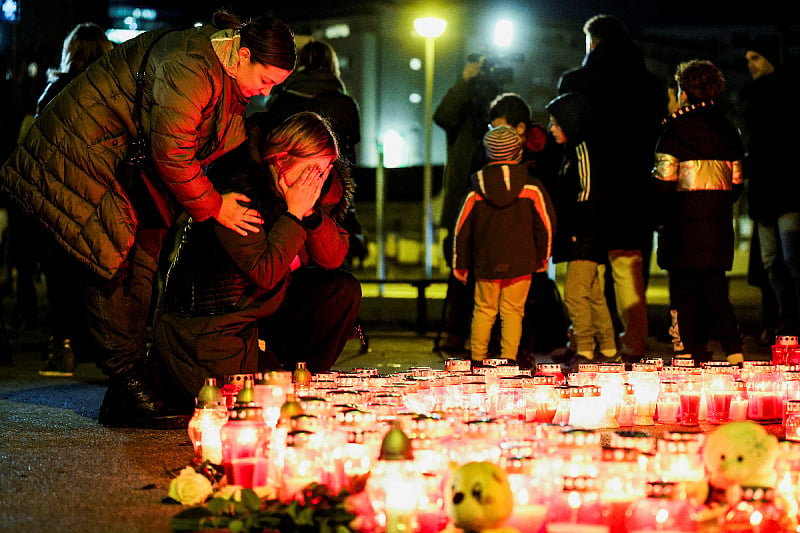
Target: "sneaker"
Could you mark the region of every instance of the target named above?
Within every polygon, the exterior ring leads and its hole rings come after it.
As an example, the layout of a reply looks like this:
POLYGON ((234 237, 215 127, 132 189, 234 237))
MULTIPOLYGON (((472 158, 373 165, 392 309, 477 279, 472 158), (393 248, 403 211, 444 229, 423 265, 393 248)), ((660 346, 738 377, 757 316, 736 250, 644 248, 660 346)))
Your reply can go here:
POLYGON ((39 371, 39 375, 50 377, 72 377, 75 365, 75 356, 71 346, 71 339, 65 339, 58 343, 53 343, 51 338, 51 341, 44 369, 39 371))
POLYGON ((727 355, 727 361, 732 364, 734 364, 741 365, 744 361, 743 354, 741 353, 733 353, 735 354, 731 354, 727 355))

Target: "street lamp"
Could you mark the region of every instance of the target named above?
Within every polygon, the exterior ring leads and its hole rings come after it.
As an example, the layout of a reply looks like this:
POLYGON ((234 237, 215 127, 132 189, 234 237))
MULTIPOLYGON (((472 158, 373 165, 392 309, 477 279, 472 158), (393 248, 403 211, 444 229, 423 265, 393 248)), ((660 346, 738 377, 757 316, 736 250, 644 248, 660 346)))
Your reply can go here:
POLYGON ((432 149, 432 102, 434 67, 434 40, 444 32, 447 24, 445 20, 434 17, 425 17, 414 20, 414 27, 418 34, 425 38, 425 152, 423 182, 424 238, 425 250, 425 277, 430 280, 432 273, 432 256, 433 234, 432 207, 432 192, 433 186, 431 157, 432 149))

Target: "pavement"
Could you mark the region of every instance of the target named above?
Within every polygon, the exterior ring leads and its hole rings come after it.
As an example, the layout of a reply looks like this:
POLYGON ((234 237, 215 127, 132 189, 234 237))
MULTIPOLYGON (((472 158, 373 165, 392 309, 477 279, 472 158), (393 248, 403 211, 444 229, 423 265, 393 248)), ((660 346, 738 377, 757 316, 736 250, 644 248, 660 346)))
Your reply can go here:
MULTIPOLYGON (((0 368, 0 531, 31 532, 171 532, 170 520, 182 507, 162 502, 173 476, 191 461, 192 449, 185 430, 108 429, 97 424, 98 409, 106 389, 105 378, 93 363, 79 362, 72 378, 41 377, 38 372, 43 366, 41 355, 48 334, 40 327, 12 333, 11 357, 0 368)), ((443 294, 443 286, 428 288, 428 331, 421 334, 415 331, 417 304, 413 294, 393 297, 366 285, 360 320, 370 348, 365 351, 357 338, 349 341, 334 369, 375 368, 385 374, 416 367, 442 368, 448 355, 432 351, 443 294)), ((757 344, 754 337, 760 332, 760 295, 741 278, 731 280, 731 296, 745 335, 745 359, 769 359, 769 348, 757 344)), ((666 305, 663 280, 654 280, 648 290, 649 313, 652 335, 648 340, 648 356, 669 358, 670 345, 666 341, 666 305)), ((551 362, 547 354, 539 354, 537 362, 551 362)), ((6 300, 6 317, 14 317, 6 300)))

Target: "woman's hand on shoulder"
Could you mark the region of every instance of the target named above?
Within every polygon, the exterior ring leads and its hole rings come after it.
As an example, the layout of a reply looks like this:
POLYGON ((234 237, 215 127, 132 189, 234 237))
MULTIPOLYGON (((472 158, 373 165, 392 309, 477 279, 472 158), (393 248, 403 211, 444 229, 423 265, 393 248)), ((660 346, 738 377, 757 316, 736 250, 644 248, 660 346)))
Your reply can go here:
POLYGON ((250 208, 242 204, 249 204, 250 200, 246 195, 240 193, 231 192, 222 195, 222 205, 219 212, 215 218, 222 225, 244 236, 248 236, 248 232, 258 233, 263 222, 262 218, 256 209, 250 208))
POLYGON ((287 204, 287 211, 297 218, 302 219, 313 214, 315 204, 319 198, 322 187, 331 170, 332 165, 328 165, 325 169, 320 169, 316 167, 307 167, 299 178, 290 186, 287 185, 285 179, 281 177, 278 183, 287 204))

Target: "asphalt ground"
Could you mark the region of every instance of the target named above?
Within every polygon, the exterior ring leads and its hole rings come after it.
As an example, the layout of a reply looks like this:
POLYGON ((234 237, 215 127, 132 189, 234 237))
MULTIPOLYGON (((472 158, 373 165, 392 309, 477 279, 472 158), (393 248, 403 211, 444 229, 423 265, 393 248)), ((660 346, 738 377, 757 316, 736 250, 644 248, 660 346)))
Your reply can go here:
MULTIPOLYGON (((12 355, 0 369, 0 532, 169 532, 171 517, 181 510, 180 506, 163 503, 171 478, 191 461, 192 449, 185 430, 108 429, 96 423, 98 409, 106 389, 105 378, 92 362, 79 362, 72 378, 41 377, 38 372, 43 366, 41 355, 48 335, 42 327, 12 333, 12 355)), ((361 312, 361 322, 370 346, 366 352, 357 338, 350 341, 334 369, 376 368, 383 374, 416 367, 442 368, 448 355, 432 351, 436 319, 441 311, 441 297, 429 298, 431 330, 421 335, 414 331, 416 304, 414 298, 370 296, 375 287, 366 287, 361 312)), ((731 297, 745 333, 745 359, 768 359, 769 347, 759 346, 753 337, 760 329, 759 293, 740 278, 731 282, 731 297)), ((670 357, 670 344, 665 340, 666 310, 662 287, 657 280, 648 293, 650 322, 653 336, 648 339, 648 356, 670 357)), ((551 362, 547 354, 539 355, 537 362, 551 362)), ((6 300, 6 318, 14 315, 6 300)))

